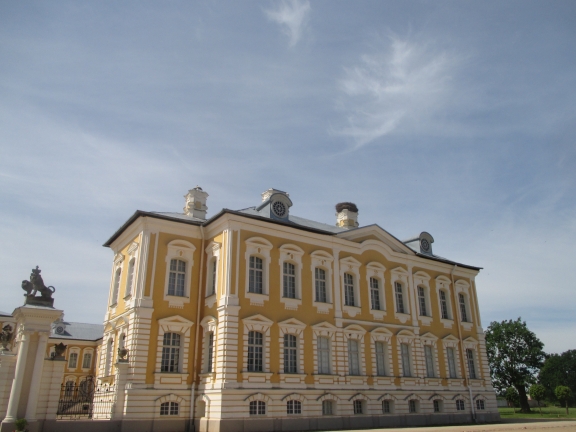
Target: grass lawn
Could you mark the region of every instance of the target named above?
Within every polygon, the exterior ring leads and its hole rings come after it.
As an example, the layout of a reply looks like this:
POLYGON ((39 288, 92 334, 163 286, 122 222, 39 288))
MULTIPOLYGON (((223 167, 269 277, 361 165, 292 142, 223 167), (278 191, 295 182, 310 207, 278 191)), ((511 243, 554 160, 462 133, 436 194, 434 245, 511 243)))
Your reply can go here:
POLYGON ((541 417, 538 407, 531 408, 532 412, 531 414, 519 413, 520 408, 516 408, 516 412, 515 414, 513 408, 498 408, 502 419, 513 418, 552 418, 559 419, 566 418, 576 418, 576 408, 569 408, 569 416, 566 415, 566 410, 563 406, 562 408, 557 407, 550 406, 546 407, 541 407, 542 413, 541 417))

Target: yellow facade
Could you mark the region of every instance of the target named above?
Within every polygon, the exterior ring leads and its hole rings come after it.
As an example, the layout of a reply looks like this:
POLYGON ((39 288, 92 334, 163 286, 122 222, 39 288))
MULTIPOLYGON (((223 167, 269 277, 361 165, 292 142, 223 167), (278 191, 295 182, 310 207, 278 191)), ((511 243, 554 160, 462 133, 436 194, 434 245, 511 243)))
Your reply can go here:
MULTIPOLYGON (((401 242, 377 225, 356 227, 357 212, 339 213, 339 228, 289 216, 290 200, 285 192, 267 190, 260 205, 243 211, 224 210, 209 220, 205 218, 205 194, 199 187, 189 192, 185 214, 137 212, 106 244, 114 251, 110 296, 97 375, 102 382, 114 383, 117 347, 128 349, 129 370, 123 418, 135 424, 154 418, 180 424, 192 421, 202 430, 235 430, 241 421, 245 430, 278 426, 274 421, 296 430, 406 424, 458 422, 495 419, 498 415, 487 363, 475 283, 479 268, 441 259, 409 242, 401 242)), ((425 245, 434 240, 425 232, 415 241, 425 245)))

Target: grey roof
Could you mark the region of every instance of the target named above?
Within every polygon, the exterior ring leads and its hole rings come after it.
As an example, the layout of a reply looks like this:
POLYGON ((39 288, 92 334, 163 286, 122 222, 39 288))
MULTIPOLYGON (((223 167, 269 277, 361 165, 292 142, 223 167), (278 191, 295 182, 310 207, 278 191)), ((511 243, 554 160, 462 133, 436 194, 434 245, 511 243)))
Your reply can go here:
POLYGON ((13 315, 10 313, 0 311, 0 316, 6 316, 10 317, 13 315))
POLYGON ((101 324, 96 324, 82 323, 62 321, 62 323, 65 328, 64 332, 60 334, 56 333, 56 329, 57 325, 52 328, 51 335, 52 338, 95 341, 103 337, 104 326, 101 324))
POLYGON ((205 219, 202 219, 191 216, 189 216, 183 213, 171 212, 150 212, 150 213, 174 219, 179 219, 187 221, 202 223, 205 222, 205 219))
MULTIPOLYGON (((289 222, 293 223, 293 224, 308 228, 325 231, 331 233, 338 233, 348 231, 347 229, 338 227, 337 226, 323 223, 307 219, 290 214, 288 218, 289 222)), ((245 209, 237 210, 238 213, 242 213, 255 216, 264 217, 263 214, 256 210, 256 207, 251 207, 245 209)))

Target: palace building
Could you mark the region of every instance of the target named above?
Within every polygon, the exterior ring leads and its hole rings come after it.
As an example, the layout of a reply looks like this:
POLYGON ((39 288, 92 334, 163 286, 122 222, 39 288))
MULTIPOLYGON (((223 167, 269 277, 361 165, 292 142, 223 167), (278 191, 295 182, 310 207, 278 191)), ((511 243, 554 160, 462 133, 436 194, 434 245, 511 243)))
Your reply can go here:
MULTIPOLYGON (((106 388, 112 396, 109 412, 100 415, 101 430, 144 431, 212 431, 327 430, 495 421, 499 418, 488 366, 475 282, 480 268, 433 255, 433 238, 427 231, 403 242, 376 224, 359 226, 357 206, 352 203, 338 203, 335 225, 312 221, 292 214, 292 201, 287 193, 269 188, 256 206, 240 210, 225 209, 207 219, 207 193, 198 186, 187 193, 183 213, 136 211, 105 244, 114 252, 109 297, 101 340, 89 329, 70 324, 70 328, 88 337, 66 353, 68 367, 74 354, 76 371, 93 373, 98 388, 106 388), (92 372, 83 369, 88 365, 87 354, 94 362, 92 372)), ((47 355, 57 341, 53 333, 47 346, 47 355)), ((63 385, 75 374, 66 371, 63 385)))

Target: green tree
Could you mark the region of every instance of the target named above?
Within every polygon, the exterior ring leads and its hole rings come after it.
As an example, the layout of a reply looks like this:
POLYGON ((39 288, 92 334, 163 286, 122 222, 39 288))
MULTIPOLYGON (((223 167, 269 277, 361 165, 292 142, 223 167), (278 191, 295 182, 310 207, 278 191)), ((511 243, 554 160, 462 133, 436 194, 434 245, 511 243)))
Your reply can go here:
POLYGON ((544 344, 527 327, 525 323, 519 317, 516 321, 510 320, 499 322, 492 322, 488 328, 485 335, 487 352, 493 385, 498 391, 502 391, 506 388, 513 386, 518 392, 521 411, 527 413, 531 412, 527 397, 526 387, 535 381, 534 377, 545 361, 544 344))
POLYGON ((573 394, 576 394, 576 350, 569 350, 560 354, 555 354, 549 355, 540 371, 538 379, 539 383, 543 385, 546 389, 547 393, 546 397, 551 400, 556 400, 554 391, 557 386, 564 385, 570 388, 573 394))
POLYGON ((567 416, 569 413, 568 406, 568 402, 571 397, 572 397, 572 393, 569 387, 565 386, 557 386, 555 389, 555 395, 558 400, 562 402, 563 401, 565 402, 566 412, 567 416))
POLYGON ((508 388, 507 388, 504 394, 504 396, 508 404, 508 405, 513 407, 515 414, 515 408, 519 401, 518 393, 516 389, 514 387, 510 387, 508 388))
POLYGON ((546 389, 543 385, 539 384, 535 384, 531 386, 529 390, 529 394, 532 399, 537 401, 540 413, 542 415, 540 404, 540 401, 544 399, 546 395, 546 389))

